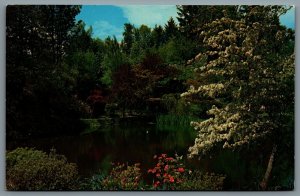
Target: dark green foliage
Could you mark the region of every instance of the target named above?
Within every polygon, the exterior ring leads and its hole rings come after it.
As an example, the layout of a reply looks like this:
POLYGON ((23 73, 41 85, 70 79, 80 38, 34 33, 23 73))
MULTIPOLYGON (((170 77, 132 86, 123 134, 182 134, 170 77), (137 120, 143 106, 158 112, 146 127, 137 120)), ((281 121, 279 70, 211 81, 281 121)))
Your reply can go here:
POLYGON ((73 52, 82 51, 86 51, 91 49, 93 40, 92 37, 92 27, 89 27, 86 31, 86 26, 84 22, 80 20, 71 28, 70 36, 71 35, 70 45, 68 48, 68 54, 72 54, 73 52))
POLYGON ((54 150, 48 155, 41 151, 36 150, 29 148, 18 148, 6 154, 6 186, 8 190, 22 191, 31 190, 40 190, 44 191, 51 190, 71 190, 75 188, 75 184, 78 174, 76 165, 72 163, 68 163, 65 157, 61 155, 56 154, 54 150))
POLYGON ((177 37, 179 35, 179 31, 177 25, 172 17, 167 21, 167 22, 165 26, 165 39, 167 40, 177 37))
POLYGON ((158 48, 158 51, 163 60, 171 64, 174 63, 179 63, 181 64, 192 58, 197 54, 198 50, 198 44, 197 44, 192 40, 190 40, 182 36, 178 36, 176 37, 170 37, 166 43, 162 45, 158 48))
POLYGON ((122 46, 123 50, 126 54, 130 54, 131 48, 134 41, 134 27, 133 25, 129 23, 125 23, 124 26, 123 39, 122 46))
POLYGON ((102 174, 96 174, 89 178, 86 178, 80 181, 80 186, 79 190, 86 191, 94 191, 105 190, 102 184, 102 182, 106 177, 106 175, 102 174))
POLYGON ((186 36, 193 39, 193 40, 198 39, 198 34, 202 31, 202 27, 206 24, 218 19, 223 18, 221 17, 237 18, 238 13, 237 10, 238 6, 222 6, 224 5, 216 6, 207 6, 187 5, 180 5, 182 6, 177 6, 178 12, 178 17, 177 18, 179 22, 179 27, 182 33, 186 36))
MULTIPOLYGON (((242 159, 242 158, 238 152, 224 151, 223 152, 216 156, 216 158, 213 163, 216 171, 217 172, 226 174, 227 179, 225 180, 230 181, 231 186, 232 184, 235 190, 240 190, 244 185, 245 187, 246 171, 247 171, 246 166, 246 161, 242 159)), ((252 164, 249 165, 249 170, 259 169, 254 167, 257 165, 252 164)), ((258 172, 260 173, 256 173, 256 175, 252 175, 258 177, 258 175, 262 175, 263 173, 258 172)), ((257 172, 259 171, 254 171, 257 172)))
POLYGON ((70 37, 69 32, 75 24, 75 16, 80 10, 80 6, 7 6, 7 50, 7 54, 6 58, 7 62, 7 98, 7 139, 23 137, 30 135, 55 133, 72 132, 77 132, 80 128, 78 107, 76 105, 78 101, 69 94, 73 87, 72 71, 70 74, 63 63, 63 57, 66 50, 70 43, 70 37))
POLYGON ((156 24, 151 33, 151 35, 152 41, 151 41, 153 44, 155 48, 156 48, 163 44, 164 42, 165 44, 166 37, 164 35, 164 29, 161 27, 163 26, 157 25, 156 24))

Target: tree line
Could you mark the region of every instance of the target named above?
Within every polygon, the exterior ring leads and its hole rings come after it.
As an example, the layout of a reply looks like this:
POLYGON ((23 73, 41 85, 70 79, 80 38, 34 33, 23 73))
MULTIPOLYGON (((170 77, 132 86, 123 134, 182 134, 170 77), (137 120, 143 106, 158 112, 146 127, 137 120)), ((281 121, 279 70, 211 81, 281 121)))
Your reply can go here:
POLYGON ((189 149, 190 157, 204 156, 216 149, 224 148, 237 149, 246 149, 246 152, 261 153, 268 156, 268 167, 260 186, 266 189, 274 160, 275 153, 282 155, 274 164, 279 167, 279 163, 285 163, 285 168, 289 168, 289 172, 293 173, 294 136, 294 31, 280 24, 279 17, 287 12, 290 7, 284 6, 203 6, 189 5, 177 6, 178 23, 171 17, 164 26, 157 25, 153 28, 143 25, 137 27, 129 23, 124 24, 123 40, 119 43, 115 37, 109 37, 105 39, 93 38, 92 27, 87 28, 83 21, 76 21, 75 16, 81 11, 81 6, 62 5, 50 6, 11 5, 7 7, 6 33, 6 117, 7 137, 8 141, 28 137, 79 133, 83 128, 79 118, 88 117, 97 117, 96 106, 100 103, 115 105, 124 115, 126 111, 155 112, 155 99, 163 102, 165 107, 163 112, 190 112, 204 120, 190 123, 199 132, 194 145, 189 149))

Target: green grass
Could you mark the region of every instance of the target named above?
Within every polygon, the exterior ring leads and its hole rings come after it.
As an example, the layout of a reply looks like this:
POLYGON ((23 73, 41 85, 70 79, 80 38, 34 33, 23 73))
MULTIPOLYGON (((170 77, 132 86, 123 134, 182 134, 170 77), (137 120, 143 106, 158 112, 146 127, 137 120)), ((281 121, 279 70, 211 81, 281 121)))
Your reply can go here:
POLYGON ((99 130, 100 126, 101 126, 98 120, 99 119, 81 119, 81 120, 86 126, 87 127, 84 132, 80 133, 82 134, 86 134, 94 132, 99 130))
POLYGON ((193 121, 197 121, 200 119, 198 118, 193 116, 183 115, 169 114, 165 114, 167 115, 158 115, 156 118, 156 125, 159 130, 190 130, 194 129, 190 126, 190 122, 193 121))

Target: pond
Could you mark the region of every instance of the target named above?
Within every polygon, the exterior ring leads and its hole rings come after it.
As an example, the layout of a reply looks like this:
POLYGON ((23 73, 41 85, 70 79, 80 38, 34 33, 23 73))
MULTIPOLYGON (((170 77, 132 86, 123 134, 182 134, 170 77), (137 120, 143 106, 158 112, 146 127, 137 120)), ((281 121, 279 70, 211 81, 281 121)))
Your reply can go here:
POLYGON ((142 171, 154 166, 153 156, 164 153, 174 157, 175 153, 186 156, 188 147, 192 145, 196 136, 196 132, 188 126, 169 126, 159 127, 154 123, 156 119, 142 118, 127 118, 116 121, 99 119, 86 119, 86 121, 91 121, 91 126, 85 132, 80 135, 74 136, 65 136, 54 138, 47 138, 30 141, 26 141, 22 146, 32 147, 49 152, 49 149, 55 148, 57 153, 65 155, 69 162, 73 162, 77 164, 81 176, 90 176, 100 171, 107 172, 110 168, 112 163, 128 163, 129 165, 140 162, 142 171))

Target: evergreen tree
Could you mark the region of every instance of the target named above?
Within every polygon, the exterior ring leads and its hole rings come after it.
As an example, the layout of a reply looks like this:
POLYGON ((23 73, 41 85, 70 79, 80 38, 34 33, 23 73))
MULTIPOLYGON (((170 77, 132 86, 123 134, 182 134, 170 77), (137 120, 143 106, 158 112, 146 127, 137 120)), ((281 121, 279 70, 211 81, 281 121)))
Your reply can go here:
POLYGON ((237 17, 237 10, 238 6, 209 6, 187 5, 180 5, 182 6, 177 6, 178 12, 178 16, 177 18, 179 22, 179 27, 181 32, 186 36, 190 38, 197 39, 199 34, 202 30, 203 25, 204 25, 213 21, 220 18, 225 17, 233 18, 233 19, 237 17))
POLYGON ((164 30, 161 25, 155 25, 155 26, 152 31, 151 34, 152 44, 153 42, 152 46, 153 44, 156 48, 158 47, 164 43, 165 43, 164 32, 164 30))
POLYGON ((134 41, 134 27, 133 25, 129 23, 125 23, 124 26, 123 38, 122 45, 123 49, 126 54, 130 54, 130 52, 132 45, 134 41))
POLYGON ((178 30, 178 28, 173 18, 171 17, 168 21, 166 25, 165 26, 165 39, 168 40, 179 35, 178 30))

